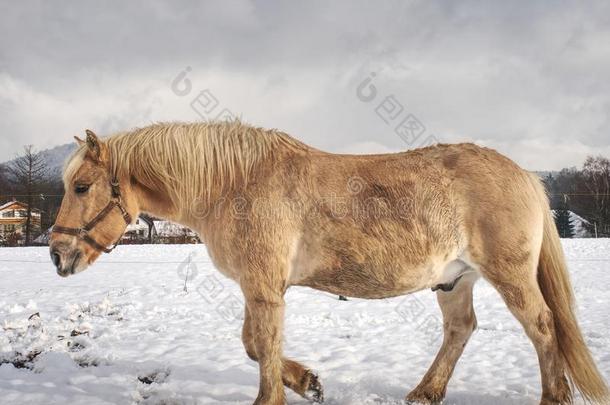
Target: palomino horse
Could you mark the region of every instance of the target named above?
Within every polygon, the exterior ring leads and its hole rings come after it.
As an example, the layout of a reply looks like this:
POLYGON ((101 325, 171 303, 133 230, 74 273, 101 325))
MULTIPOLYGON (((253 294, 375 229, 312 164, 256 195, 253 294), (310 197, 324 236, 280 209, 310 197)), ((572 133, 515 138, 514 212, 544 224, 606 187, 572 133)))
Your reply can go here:
POLYGON ((365 298, 386 298, 435 287, 444 320, 444 339, 436 358, 418 386, 405 397, 411 403, 439 403, 444 397, 450 376, 476 324, 472 300, 473 285, 481 276, 496 288, 535 346, 542 375, 542 404, 571 404, 574 385, 585 399, 601 403, 608 400, 608 390, 584 342, 574 314, 574 300, 559 239, 541 181, 497 152, 470 144, 438 145, 402 153, 358 156, 329 154, 312 148, 279 131, 256 128, 237 122, 194 124, 158 124, 99 140, 90 130, 64 170, 65 194, 50 243, 51 256, 61 277, 81 272, 121 236, 128 222, 143 212, 183 224, 199 232, 217 269, 240 285, 246 301, 243 341, 247 355, 260 364, 260 388, 255 404, 284 404, 284 385, 307 398, 321 402, 324 396, 318 378, 310 369, 282 355, 284 294, 290 285, 307 286, 341 295, 365 298))

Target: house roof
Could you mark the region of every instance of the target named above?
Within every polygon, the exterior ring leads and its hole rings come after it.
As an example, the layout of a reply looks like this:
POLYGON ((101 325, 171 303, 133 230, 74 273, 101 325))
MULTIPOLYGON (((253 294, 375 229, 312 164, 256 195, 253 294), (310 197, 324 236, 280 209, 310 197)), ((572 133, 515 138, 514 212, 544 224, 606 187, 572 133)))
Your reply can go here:
POLYGON ((10 201, 1 205, 0 206, 0 210, 6 209, 7 208, 12 205, 16 203, 18 203, 19 202, 12 200, 14 201, 10 201))
MULTIPOLYGON (((8 208, 13 205, 18 205, 24 208, 27 208, 28 205, 27 204, 16 200, 12 200, 0 205, 0 211, 4 210, 8 208)), ((36 208, 32 208, 32 211, 40 212, 40 210, 36 208)))

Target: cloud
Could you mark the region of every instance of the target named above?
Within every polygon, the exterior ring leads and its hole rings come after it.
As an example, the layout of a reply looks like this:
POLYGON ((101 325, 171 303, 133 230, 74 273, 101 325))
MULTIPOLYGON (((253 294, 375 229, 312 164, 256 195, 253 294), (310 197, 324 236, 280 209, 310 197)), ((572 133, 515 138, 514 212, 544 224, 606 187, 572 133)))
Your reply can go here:
POLYGON ((585 155, 610 150, 610 25, 607 20, 610 8, 607 2, 461 2, 429 1, 272 3, 245 1, 206 3, 195 2, 139 1, 109 5, 86 2, 64 2, 64 7, 44 2, 2 3, 0 11, 0 161, 13 157, 27 142, 42 148, 70 141, 71 137, 89 127, 105 134, 157 121, 199 119, 189 104, 200 90, 209 89, 222 105, 253 124, 282 129, 316 147, 332 151, 379 152, 413 147, 395 133, 396 122, 387 123, 375 112, 380 102, 390 95, 403 107, 403 115, 412 114, 425 126, 426 132, 444 142, 475 141, 498 149, 529 169, 552 169, 581 164, 585 155), (188 65, 193 91, 187 96, 176 96, 169 84, 188 65), (356 96, 356 87, 374 71, 377 98, 367 104, 356 96))

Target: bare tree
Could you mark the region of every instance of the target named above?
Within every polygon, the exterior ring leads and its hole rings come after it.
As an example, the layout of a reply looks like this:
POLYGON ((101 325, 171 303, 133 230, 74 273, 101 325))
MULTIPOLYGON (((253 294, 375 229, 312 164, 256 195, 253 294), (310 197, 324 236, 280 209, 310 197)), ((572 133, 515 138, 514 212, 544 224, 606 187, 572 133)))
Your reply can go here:
POLYGON ((7 169, 6 169, 5 165, 1 164, 0 165, 0 203, 1 203, 2 196, 3 198, 5 194, 7 194, 10 188, 9 182, 6 176, 7 169))
POLYGON ((32 227, 32 213, 35 196, 39 193, 39 188, 44 181, 47 170, 47 167, 42 157, 35 152, 32 145, 25 145, 23 155, 17 157, 11 164, 8 169, 12 175, 17 186, 24 195, 26 199, 27 207, 25 233, 25 245, 31 245, 32 227))
POLYGON ((602 227, 604 234, 610 232, 610 159, 601 156, 593 157, 589 156, 586 160, 583 166, 583 173, 585 180, 585 184, 592 197, 592 201, 594 205, 594 220, 602 227))

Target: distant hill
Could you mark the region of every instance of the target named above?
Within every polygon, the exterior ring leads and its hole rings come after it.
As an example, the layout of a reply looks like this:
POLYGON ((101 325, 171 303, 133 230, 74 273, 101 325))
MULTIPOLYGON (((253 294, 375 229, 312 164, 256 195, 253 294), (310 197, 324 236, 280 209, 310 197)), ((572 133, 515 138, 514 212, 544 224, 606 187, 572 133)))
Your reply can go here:
MULTIPOLYGON (((61 178, 64 162, 76 148, 76 143, 71 143, 67 144, 61 145, 38 152, 38 155, 42 156, 43 159, 48 168, 48 178, 53 179, 57 179, 61 178)), ((2 163, 3 164, 9 166, 15 159, 2 163)))
POLYGON ((533 173, 537 174, 539 177, 543 179, 549 175, 555 176, 560 172, 558 171, 534 171, 533 173))

